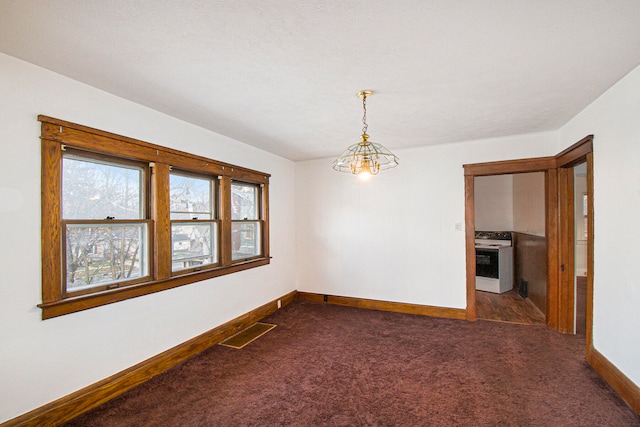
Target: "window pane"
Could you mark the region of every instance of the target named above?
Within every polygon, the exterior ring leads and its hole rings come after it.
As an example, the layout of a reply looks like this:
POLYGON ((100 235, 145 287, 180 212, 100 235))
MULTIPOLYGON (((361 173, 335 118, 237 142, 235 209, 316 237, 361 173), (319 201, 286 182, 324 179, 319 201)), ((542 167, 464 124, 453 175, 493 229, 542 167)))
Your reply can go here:
POLYGON ((209 223, 172 223, 172 271, 186 269, 209 264, 217 263, 216 243, 217 241, 217 224, 213 222, 209 223))
POLYGON ((236 260, 261 255, 260 232, 260 222, 232 222, 232 260, 236 260))
POLYGON ((145 248, 147 244, 147 225, 143 223, 119 224, 109 225, 91 224, 87 225, 71 224, 66 225, 66 290, 73 291, 124 281, 132 280, 149 275, 146 261, 145 248))
POLYGON ((170 176, 170 203, 171 219, 213 219, 212 190, 213 187, 211 179, 193 177, 172 173, 170 176))
POLYGON ((232 183, 231 187, 232 201, 232 220, 255 220, 259 219, 258 212, 258 186, 256 185, 240 183, 232 183))
POLYGON ((118 165, 86 158, 67 156, 63 157, 63 219, 104 219, 109 216, 118 219, 144 219, 144 212, 142 200, 142 195, 143 170, 134 166, 118 165))

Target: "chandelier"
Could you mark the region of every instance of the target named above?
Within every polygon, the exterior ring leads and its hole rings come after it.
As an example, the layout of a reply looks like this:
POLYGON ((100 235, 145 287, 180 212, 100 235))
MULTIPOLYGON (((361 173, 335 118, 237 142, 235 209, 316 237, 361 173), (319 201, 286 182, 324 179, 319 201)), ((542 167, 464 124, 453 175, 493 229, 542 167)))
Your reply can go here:
POLYGON ((362 120, 363 126, 362 130, 361 141, 348 147, 333 163, 333 169, 342 172, 350 172, 355 175, 365 178, 376 174, 381 170, 393 168, 398 165, 398 158, 386 148, 380 144, 369 141, 369 136, 367 133, 368 125, 366 121, 366 100, 374 92, 370 90, 362 90, 357 94, 362 100, 364 114, 362 120))

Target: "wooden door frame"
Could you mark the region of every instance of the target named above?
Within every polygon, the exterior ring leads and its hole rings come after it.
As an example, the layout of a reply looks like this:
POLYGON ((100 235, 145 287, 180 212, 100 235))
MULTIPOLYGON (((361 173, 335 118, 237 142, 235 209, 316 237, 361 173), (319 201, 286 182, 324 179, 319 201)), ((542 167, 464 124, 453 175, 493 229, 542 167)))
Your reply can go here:
POLYGON ((567 217, 569 208, 567 198, 570 184, 569 180, 573 181, 573 175, 569 178, 568 170, 575 165, 587 161, 588 216, 587 265, 587 306, 586 321, 587 353, 589 357, 592 346, 593 274, 593 135, 589 135, 555 156, 463 165, 465 180, 465 234, 467 310, 467 320, 474 322, 477 318, 475 291, 475 220, 474 181, 477 176, 497 175, 536 172, 545 172, 545 235, 547 243, 547 327, 563 333, 573 333, 573 317, 574 313, 573 294, 573 281, 569 290, 568 281, 561 276, 561 266, 565 265, 565 272, 574 275, 573 271, 568 272, 568 266, 574 264, 574 250, 567 247, 568 230, 562 231, 562 218, 567 217))
POLYGON ((592 342, 593 297, 594 245, 593 169, 593 135, 590 135, 562 152, 557 157, 557 165, 559 178, 558 204, 560 209, 560 237, 559 255, 560 265, 565 265, 565 271, 558 270, 560 277, 559 319, 558 330, 564 333, 574 333, 575 304, 574 297, 575 269, 575 234, 574 218, 575 214, 574 173, 573 167, 586 162, 587 176, 587 277, 586 314, 586 352, 587 360, 591 360, 592 342))

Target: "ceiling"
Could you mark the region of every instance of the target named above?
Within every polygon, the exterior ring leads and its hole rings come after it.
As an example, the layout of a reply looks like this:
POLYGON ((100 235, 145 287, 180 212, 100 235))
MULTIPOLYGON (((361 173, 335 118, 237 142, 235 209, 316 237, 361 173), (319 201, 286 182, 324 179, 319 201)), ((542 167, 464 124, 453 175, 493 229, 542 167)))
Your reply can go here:
POLYGON ((558 129, 582 109, 640 63, 640 0, 304 0, 239 0, 235 1, 205 0, 0 0, 0 51, 218 133, 296 161, 337 156, 349 145, 360 141, 362 106, 355 93, 364 88, 375 92, 367 102, 367 115, 371 140, 395 149, 558 129))

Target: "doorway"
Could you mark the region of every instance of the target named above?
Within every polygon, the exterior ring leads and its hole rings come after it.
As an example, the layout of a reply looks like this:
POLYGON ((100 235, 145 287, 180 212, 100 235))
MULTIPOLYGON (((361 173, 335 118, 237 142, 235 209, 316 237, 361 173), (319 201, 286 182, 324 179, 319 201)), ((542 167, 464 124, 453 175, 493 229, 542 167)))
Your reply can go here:
POLYGON ((547 326, 562 333, 575 333, 575 244, 574 213, 575 205, 574 172, 573 167, 581 163, 586 163, 587 198, 587 288, 586 295, 585 332, 588 357, 591 347, 593 276, 593 138, 591 134, 554 157, 537 158, 464 165, 465 179, 465 210, 467 274, 467 319, 473 321, 477 319, 477 311, 475 287, 475 212, 474 185, 475 177, 482 176, 532 172, 543 172, 545 179, 545 234, 547 250, 547 311, 546 322, 547 326))
POLYGON ((577 333, 586 337, 586 349, 588 359, 592 348, 593 277, 593 233, 594 227, 593 204, 593 156, 591 139, 588 145, 573 151, 567 150, 558 156, 558 195, 559 217, 559 302, 558 331, 565 333, 577 333), (586 255, 586 262, 580 258, 586 255))
MULTIPOLYGON (((509 264, 505 270, 506 276, 501 278, 503 285, 498 290, 484 286, 476 287, 477 319, 514 323, 546 325, 547 275, 545 227, 545 179, 543 171, 529 173, 477 176, 474 180, 476 246, 484 247, 487 241, 485 237, 499 232, 504 235, 503 245, 507 248, 499 250, 507 255, 502 259, 509 264)), ((478 249, 476 249, 476 264, 478 265, 478 249)), ((492 252, 498 249, 487 249, 492 252)), ((477 270, 476 274, 482 276, 477 270)))
POLYGON ((573 167, 574 177, 574 231, 575 286, 575 335, 586 336, 586 311, 587 289, 587 277, 588 273, 587 264, 588 218, 588 205, 587 174, 586 161, 573 167))

